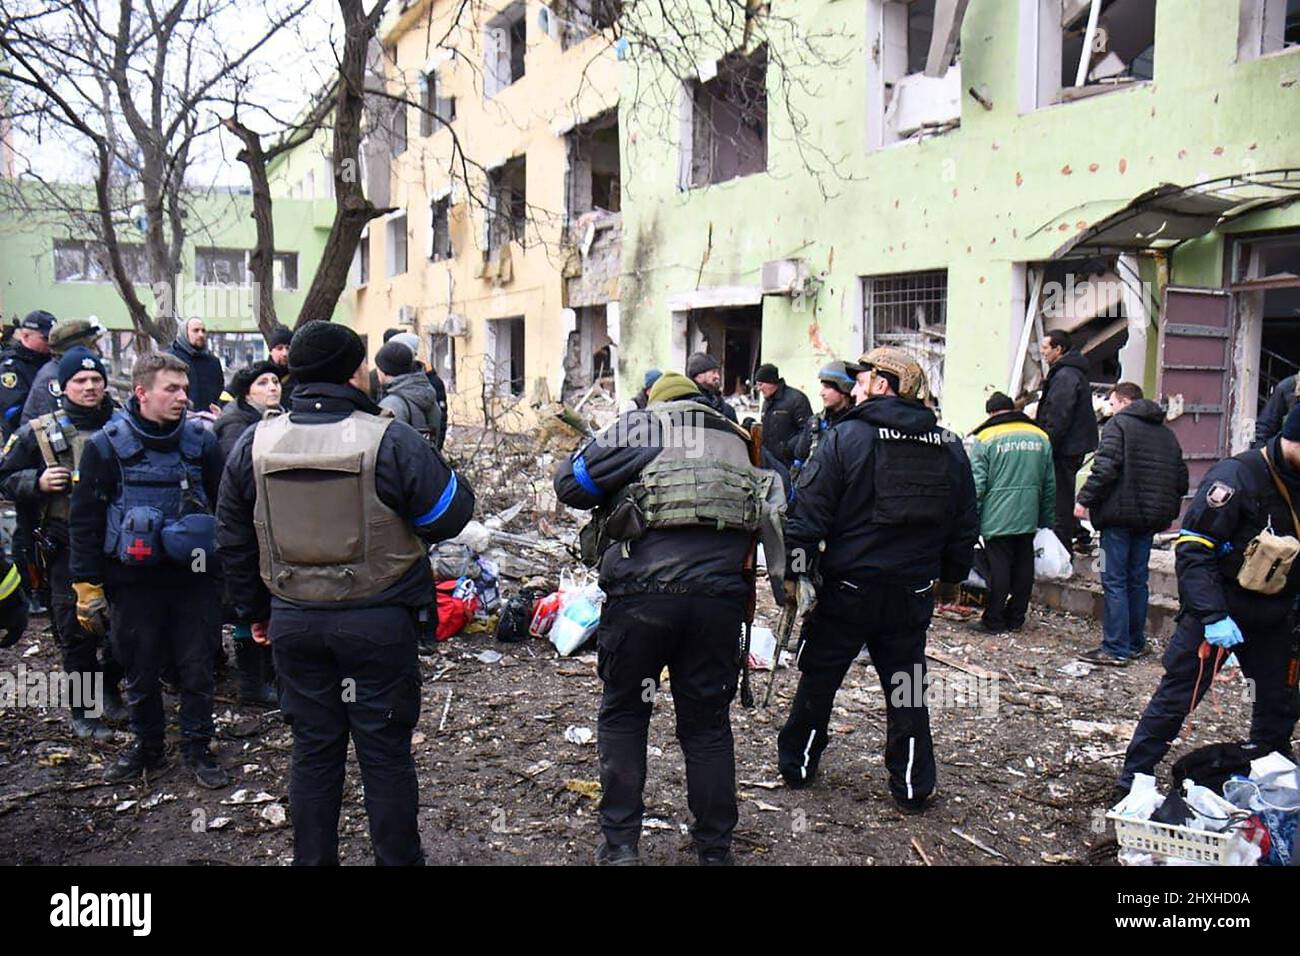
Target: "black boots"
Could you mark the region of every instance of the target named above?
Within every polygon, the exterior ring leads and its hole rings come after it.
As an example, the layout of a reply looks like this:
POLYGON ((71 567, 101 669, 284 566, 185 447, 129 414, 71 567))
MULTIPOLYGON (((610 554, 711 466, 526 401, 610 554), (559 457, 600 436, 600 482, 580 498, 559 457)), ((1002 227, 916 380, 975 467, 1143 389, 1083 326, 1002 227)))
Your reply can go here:
POLYGON ((80 708, 73 708, 71 721, 74 734, 78 739, 90 739, 101 742, 111 740, 114 736, 114 731, 98 717, 89 716, 85 710, 80 708))
POLYGON ((272 682, 274 678, 270 647, 258 644, 251 640, 234 640, 238 678, 237 696, 240 703, 257 706, 278 707, 278 696, 272 682))
POLYGON ((203 786, 210 789, 220 789, 229 785, 229 777, 225 769, 218 765, 206 742, 202 743, 186 743, 183 753, 184 764, 194 772, 196 780, 203 786))
POLYGON ((116 725, 125 724, 129 718, 129 710, 117 686, 106 686, 104 696, 102 717, 104 721, 116 725))
POLYGON ((157 773, 167 768, 168 764, 162 742, 148 742, 138 741, 105 771, 105 781, 110 782, 127 781, 145 774, 157 773))
POLYGON ((611 844, 603 840, 595 853, 596 864, 600 866, 638 866, 642 865, 637 844, 611 844))

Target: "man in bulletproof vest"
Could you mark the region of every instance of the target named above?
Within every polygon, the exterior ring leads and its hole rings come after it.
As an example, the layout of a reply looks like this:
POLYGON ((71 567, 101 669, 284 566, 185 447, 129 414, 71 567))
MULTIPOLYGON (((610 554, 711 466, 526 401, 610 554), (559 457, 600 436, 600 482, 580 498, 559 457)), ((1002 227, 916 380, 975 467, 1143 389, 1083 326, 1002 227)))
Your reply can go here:
POLYGON ((417 633, 435 598, 427 545, 456 536, 473 515, 474 493, 414 429, 383 412, 366 394, 370 375, 363 341, 346 326, 313 320, 294 333, 288 362, 297 387, 290 413, 266 419, 244 433, 229 457, 220 492, 218 540, 229 593, 240 620, 251 624, 255 640, 271 641, 283 713, 294 734, 289 800, 295 835, 295 865, 338 865, 338 827, 349 735, 357 751, 376 861, 383 866, 423 863, 417 822, 418 782, 411 750, 412 731, 421 712, 417 633))
POLYGON ((847 370, 846 362, 834 361, 819 370, 820 394, 823 405, 823 410, 813 417, 790 438, 786 446, 786 454, 791 463, 792 480, 812 455, 829 430, 857 401, 852 395, 857 381, 847 370))
POLYGON ((1165 672, 1137 726, 1128 748, 1114 798, 1129 790, 1137 773, 1152 774, 1179 732, 1184 720, 1207 692, 1226 655, 1234 653, 1255 692, 1247 751, 1259 757, 1275 750, 1290 757, 1292 736, 1300 713, 1297 678, 1300 673, 1300 648, 1294 628, 1296 596, 1300 591, 1300 569, 1295 566, 1300 534, 1295 509, 1300 500, 1300 407, 1289 412, 1281 432, 1263 446, 1220 461, 1207 472, 1185 514, 1174 546, 1180 605, 1175 632, 1161 659, 1165 672))
POLYGON ((116 723, 128 716, 118 688, 124 671, 114 658, 106 638, 89 633, 78 622, 70 569, 69 530, 70 496, 85 444, 114 414, 114 404, 106 394, 107 374, 98 356, 82 346, 67 350, 57 364, 58 408, 23 425, 13 437, 0 465, 0 487, 11 500, 35 506, 39 514, 35 537, 37 555, 50 586, 52 607, 65 673, 81 675, 82 686, 102 675, 104 698, 92 707, 78 706, 72 711, 72 725, 76 737, 109 740, 114 734, 101 718, 116 723), (104 645, 102 665, 97 655, 100 645, 104 645))
POLYGON ((920 812, 935 789, 936 775, 925 695, 925 644, 938 584, 956 585, 968 576, 979 529, 971 469, 960 439, 937 425, 935 414, 917 398, 924 376, 918 363, 902 349, 881 346, 847 369, 858 378, 855 393, 860 402, 835 425, 799 476, 787 528, 787 602, 809 588, 796 574, 812 577, 817 600, 805 620, 798 659, 801 675, 791 713, 778 738, 779 770, 792 789, 811 784, 828 741, 828 725, 835 694, 865 642, 887 701, 885 755, 891 795, 904 812, 920 812))
POLYGON ((73 347, 84 347, 97 356, 101 354, 98 345, 98 339, 102 332, 97 319, 92 317, 85 319, 66 319, 56 325, 49 334, 48 343, 53 359, 41 367, 34 378, 21 413, 21 423, 25 424, 34 418, 51 413, 57 408, 57 400, 60 394, 58 381, 59 361, 73 347))
POLYGON ((599 864, 634 865, 640 862, 638 843, 642 826, 648 725, 661 672, 668 667, 680 741, 685 757, 689 806, 695 821, 693 836, 701 864, 731 864, 731 841, 737 818, 734 753, 729 711, 741 668, 740 638, 749 585, 743 571, 753 534, 762 533, 770 569, 780 555, 779 522, 784 506, 783 469, 767 454, 760 469, 751 465, 748 434, 704 402, 696 385, 678 372, 666 372, 652 385, 646 410, 632 409, 556 469, 554 484, 559 500, 575 508, 599 509, 596 520, 605 522, 605 546, 599 551, 600 585, 608 596, 598 629, 598 672, 605 686, 597 726, 602 797, 599 813, 604 840, 596 854, 599 864))
POLYGON ((196 420, 187 420, 189 368, 181 360, 167 353, 149 353, 137 358, 133 371, 133 394, 128 404, 85 443, 73 484, 69 519, 70 565, 78 622, 89 633, 100 637, 110 630, 114 654, 124 668, 135 743, 105 774, 109 781, 130 779, 165 767, 165 718, 160 679, 163 667, 175 666, 179 686, 182 759, 201 785, 213 789, 227 786, 228 776, 208 748, 213 732, 214 659, 221 639, 221 613, 213 511, 222 461, 216 437, 196 420))

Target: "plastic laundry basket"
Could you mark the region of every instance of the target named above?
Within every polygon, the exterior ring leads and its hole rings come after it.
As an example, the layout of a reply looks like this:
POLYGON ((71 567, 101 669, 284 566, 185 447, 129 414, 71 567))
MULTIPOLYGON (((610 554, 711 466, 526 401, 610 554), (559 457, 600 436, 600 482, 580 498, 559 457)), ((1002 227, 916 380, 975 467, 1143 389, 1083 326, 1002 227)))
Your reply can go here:
POLYGON ((1115 823, 1117 841, 1123 847, 1159 854, 1210 865, 1226 865, 1228 846, 1233 837, 1233 832, 1211 832, 1146 820, 1136 820, 1111 811, 1106 816, 1115 823))

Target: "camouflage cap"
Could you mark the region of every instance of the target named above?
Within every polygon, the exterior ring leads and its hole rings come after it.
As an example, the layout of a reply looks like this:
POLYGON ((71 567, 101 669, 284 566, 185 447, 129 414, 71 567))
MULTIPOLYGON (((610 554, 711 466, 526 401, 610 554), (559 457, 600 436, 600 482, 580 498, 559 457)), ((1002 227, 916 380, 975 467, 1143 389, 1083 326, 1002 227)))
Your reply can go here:
POLYGON ((907 352, 900 348, 892 346, 880 346, 863 355, 856 364, 848 366, 848 370, 854 374, 871 369, 875 369, 892 374, 898 379, 898 394, 905 398, 916 398, 925 385, 925 375, 919 363, 907 352))
POLYGON ((95 319, 66 319, 58 323, 50 333, 48 339, 51 349, 57 351, 65 351, 75 345, 79 344, 84 345, 100 336, 103 330, 95 319))

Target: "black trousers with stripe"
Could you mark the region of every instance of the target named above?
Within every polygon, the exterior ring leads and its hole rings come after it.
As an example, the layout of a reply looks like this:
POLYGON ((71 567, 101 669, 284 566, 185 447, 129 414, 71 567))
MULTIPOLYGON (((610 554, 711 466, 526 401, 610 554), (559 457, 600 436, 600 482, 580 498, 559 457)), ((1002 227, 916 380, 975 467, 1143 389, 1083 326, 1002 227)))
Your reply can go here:
POLYGON ((829 741, 828 728, 835 695, 856 656, 865 644, 880 678, 886 709, 885 757, 891 794, 900 799, 921 799, 935 790, 936 774, 928 711, 925 702, 925 644, 933 607, 933 589, 881 582, 859 588, 847 582, 828 583, 819 590, 818 603, 804 625, 798 663, 801 675, 791 713, 778 738, 779 767, 783 776, 796 786, 812 780, 829 741))

